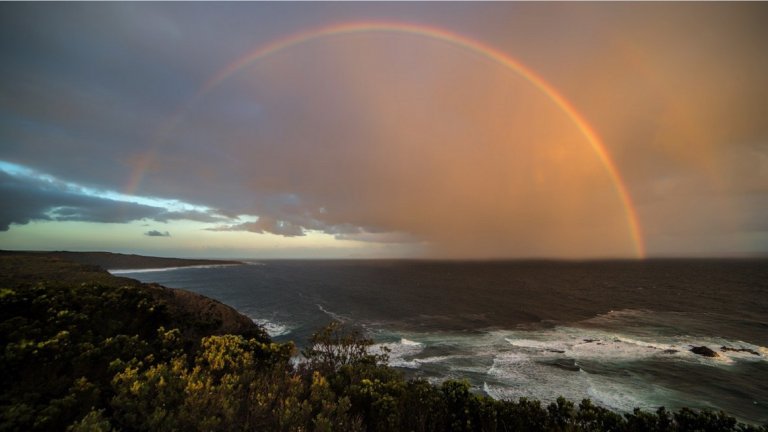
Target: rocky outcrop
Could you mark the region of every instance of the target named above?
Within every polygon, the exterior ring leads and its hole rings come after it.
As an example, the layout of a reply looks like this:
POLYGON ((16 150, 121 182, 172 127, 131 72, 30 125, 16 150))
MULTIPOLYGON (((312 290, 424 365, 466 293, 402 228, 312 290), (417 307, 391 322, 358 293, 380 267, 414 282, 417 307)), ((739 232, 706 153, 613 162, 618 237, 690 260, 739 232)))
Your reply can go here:
POLYGON ((723 352, 729 352, 727 351, 736 352, 746 352, 760 357, 760 353, 754 350, 746 348, 735 348, 723 346, 721 348, 722 353, 723 352))
POLYGON ((690 351, 698 355, 704 356, 707 357, 719 357, 719 354, 711 349, 705 346, 697 346, 699 347, 693 346, 690 351))

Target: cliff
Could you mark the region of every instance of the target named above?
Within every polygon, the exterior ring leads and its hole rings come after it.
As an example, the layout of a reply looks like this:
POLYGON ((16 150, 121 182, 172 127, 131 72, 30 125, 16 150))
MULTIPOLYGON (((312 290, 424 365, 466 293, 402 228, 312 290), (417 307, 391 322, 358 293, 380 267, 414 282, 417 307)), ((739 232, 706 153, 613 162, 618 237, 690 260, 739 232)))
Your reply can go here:
POLYGON ((250 319, 228 306, 216 300, 191 292, 165 287, 158 284, 144 284, 131 278, 112 276, 104 267, 121 268, 133 268, 139 265, 143 268, 162 267, 168 265, 179 266, 238 263, 229 261, 191 260, 183 260, 104 253, 52 252, 30 252, 14 253, 5 251, 0 256, 0 288, 14 289, 44 284, 52 288, 88 284, 112 288, 128 288, 150 295, 167 313, 165 327, 180 329, 185 338, 194 341, 209 335, 236 334, 251 337, 266 338, 264 331, 250 319))

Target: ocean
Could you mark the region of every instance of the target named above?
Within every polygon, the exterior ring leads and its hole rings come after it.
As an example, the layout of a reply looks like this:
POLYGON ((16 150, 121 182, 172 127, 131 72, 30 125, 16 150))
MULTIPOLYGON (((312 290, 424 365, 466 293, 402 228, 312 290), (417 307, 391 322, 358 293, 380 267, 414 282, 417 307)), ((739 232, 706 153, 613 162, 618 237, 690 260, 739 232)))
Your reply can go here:
POLYGON ((199 293, 226 303, 265 327, 276 341, 293 341, 300 347, 306 344, 312 333, 334 319, 359 327, 380 346, 389 348, 390 365, 402 370, 409 377, 421 377, 437 383, 447 379, 467 379, 475 390, 502 399, 535 398, 549 403, 561 395, 576 402, 587 397, 599 405, 624 413, 637 407, 653 411, 662 405, 672 410, 683 407, 721 409, 743 421, 761 424, 768 421, 768 260, 667 260, 576 262, 548 261, 493 261, 489 262, 344 260, 340 261, 292 260, 267 260, 232 266, 120 272, 124 276, 199 293), (695 346, 706 346, 719 354, 709 359, 689 351, 695 346))

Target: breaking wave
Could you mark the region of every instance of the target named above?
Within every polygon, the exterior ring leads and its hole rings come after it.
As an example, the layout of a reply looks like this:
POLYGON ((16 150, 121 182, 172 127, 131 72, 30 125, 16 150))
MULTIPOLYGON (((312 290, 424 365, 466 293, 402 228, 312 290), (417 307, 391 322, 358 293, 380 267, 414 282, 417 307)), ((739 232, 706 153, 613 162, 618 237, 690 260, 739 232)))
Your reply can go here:
POLYGON ((203 265, 183 266, 156 268, 132 269, 116 269, 106 270, 110 273, 114 275, 137 273, 164 272, 187 269, 204 269, 237 266, 242 264, 215 264, 213 265, 203 265))
POLYGON ((274 337, 283 336, 291 333, 292 329, 285 324, 270 321, 266 319, 254 318, 252 321, 263 328, 267 333, 270 337, 274 337))

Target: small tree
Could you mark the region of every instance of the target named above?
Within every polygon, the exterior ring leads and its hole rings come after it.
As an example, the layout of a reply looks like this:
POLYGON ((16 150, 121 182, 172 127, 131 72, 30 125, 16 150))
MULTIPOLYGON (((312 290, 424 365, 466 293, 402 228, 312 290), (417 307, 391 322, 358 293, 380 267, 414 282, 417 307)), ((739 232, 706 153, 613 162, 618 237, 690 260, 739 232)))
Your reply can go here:
POLYGON ((324 328, 313 334, 310 340, 310 345, 301 352, 306 359, 308 368, 312 371, 317 371, 326 376, 332 375, 345 366, 379 365, 388 361, 387 349, 382 348, 380 353, 372 353, 373 340, 364 337, 358 329, 346 327, 340 321, 333 321, 324 328))

